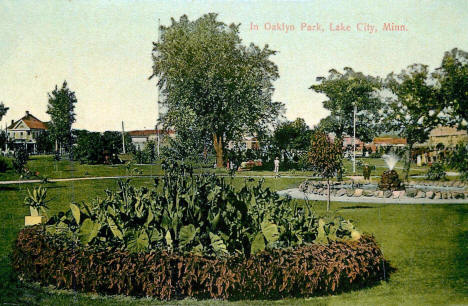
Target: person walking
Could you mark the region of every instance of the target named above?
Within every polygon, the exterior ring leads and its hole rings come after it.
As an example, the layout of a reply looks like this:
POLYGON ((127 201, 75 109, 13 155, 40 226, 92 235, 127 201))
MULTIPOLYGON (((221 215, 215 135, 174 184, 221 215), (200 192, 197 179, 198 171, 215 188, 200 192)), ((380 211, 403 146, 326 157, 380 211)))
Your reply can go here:
POLYGON ((276 157, 274 161, 274 170, 275 176, 280 176, 278 175, 279 167, 280 162, 278 157, 276 157))

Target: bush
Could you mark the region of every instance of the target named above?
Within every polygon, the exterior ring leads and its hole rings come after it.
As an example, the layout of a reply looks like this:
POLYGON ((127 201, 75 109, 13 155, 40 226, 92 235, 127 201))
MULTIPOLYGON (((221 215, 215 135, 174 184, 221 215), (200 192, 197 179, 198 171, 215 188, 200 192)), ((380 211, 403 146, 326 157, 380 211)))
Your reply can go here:
POLYGON ((155 181, 156 188, 152 190, 145 188, 136 188, 130 185, 128 180, 119 182, 120 189, 116 192, 107 190, 106 197, 78 204, 70 204, 70 211, 51 217, 46 226, 47 232, 53 235, 63 234, 82 245, 103 249, 111 247, 132 252, 144 252, 163 249, 180 253, 192 253, 206 256, 221 257, 236 254, 242 254, 247 257, 265 249, 300 246, 312 242, 327 242, 331 240, 351 239, 353 234, 358 234, 352 223, 341 218, 329 219, 320 218, 314 215, 309 207, 303 207, 293 203, 290 198, 280 198, 277 193, 262 187, 262 181, 255 183, 245 182, 243 188, 237 190, 222 178, 211 174, 193 175, 193 169, 186 164, 164 163, 165 176, 155 181))
POLYGON ((441 163, 436 163, 432 164, 426 174, 427 179, 430 180, 440 180, 445 179, 446 175, 445 168, 444 170, 444 165, 441 163))
POLYGON ((14 154, 13 165, 14 170, 19 174, 21 174, 24 172, 25 166, 29 158, 29 156, 25 147, 23 146, 19 146, 16 150, 14 154))
POLYGON ((12 166, 11 160, 8 158, 0 156, 0 173, 2 173, 6 172, 6 170, 10 169, 12 166))
POLYGON ((461 180, 468 181, 468 144, 459 143, 451 154, 449 158, 449 165, 456 170, 460 172, 461 176, 460 177, 461 180))
POLYGON ((338 241, 325 245, 308 245, 293 249, 277 249, 261 252, 249 258, 238 254, 227 258, 206 258, 191 254, 187 255, 172 254, 165 251, 133 254, 113 249, 99 251, 90 249, 78 248, 71 244, 64 245, 60 236, 48 237, 38 226, 21 230, 13 246, 12 261, 13 269, 26 280, 39 282, 43 285, 54 285, 61 288, 110 294, 122 294, 138 296, 150 296, 162 299, 168 299, 188 297, 200 298, 245 299, 259 299, 322 295, 355 289, 374 284, 383 279, 389 269, 373 237, 364 236, 358 241, 338 241))

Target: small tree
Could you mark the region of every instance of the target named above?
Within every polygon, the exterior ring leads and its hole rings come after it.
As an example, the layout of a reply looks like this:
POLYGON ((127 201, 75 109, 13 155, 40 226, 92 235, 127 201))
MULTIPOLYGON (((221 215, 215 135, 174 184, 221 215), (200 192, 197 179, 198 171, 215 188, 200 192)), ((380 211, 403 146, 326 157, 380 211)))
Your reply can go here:
POLYGON ((5 114, 6 116, 6 114, 9 109, 9 108, 4 106, 3 102, 1 102, 0 105, 0 122, 1 120, 2 119, 5 114))
POLYGON ((67 86, 67 82, 65 81, 60 89, 56 86, 52 93, 48 94, 49 97, 47 113, 51 116, 51 121, 49 125, 51 135, 56 143, 56 152, 60 146, 60 153, 64 144, 69 145, 71 141, 71 127, 75 120, 75 115, 74 110, 77 100, 74 93, 67 86))
POLYGON ((343 158, 342 141, 337 137, 333 143, 328 136, 323 131, 317 130, 312 133, 310 149, 308 153, 307 163, 311 170, 320 175, 322 178, 327 180, 328 193, 327 206, 327 212, 330 208, 330 179, 334 177, 342 168, 342 160, 343 158))
POLYGON ((13 167, 15 171, 19 174, 23 174, 25 166, 28 160, 29 156, 27 152, 27 150, 25 146, 21 145, 15 150, 13 162, 13 167))

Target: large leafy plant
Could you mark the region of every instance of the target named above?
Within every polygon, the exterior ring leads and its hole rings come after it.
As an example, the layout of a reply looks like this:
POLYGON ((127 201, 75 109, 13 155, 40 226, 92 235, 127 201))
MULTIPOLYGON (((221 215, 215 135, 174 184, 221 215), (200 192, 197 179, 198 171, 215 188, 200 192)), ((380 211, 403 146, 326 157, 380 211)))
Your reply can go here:
POLYGON ((350 222, 340 219, 326 221, 315 216, 307 206, 303 207, 287 198, 281 198, 274 192, 262 186, 262 181, 255 183, 247 179, 242 188, 238 191, 223 178, 208 174, 194 175, 191 167, 183 164, 173 163, 164 163, 165 175, 160 179, 155 179, 155 188, 151 190, 145 187, 137 188, 131 186, 128 180, 119 182, 119 191, 106 191, 105 198, 98 198, 90 202, 72 203, 69 210, 51 218, 46 228, 50 234, 59 234, 80 245, 101 248, 112 248, 136 252, 165 249, 170 251, 220 257, 235 254, 251 255, 262 250, 281 247, 294 247, 308 243, 350 238, 354 227, 350 222))

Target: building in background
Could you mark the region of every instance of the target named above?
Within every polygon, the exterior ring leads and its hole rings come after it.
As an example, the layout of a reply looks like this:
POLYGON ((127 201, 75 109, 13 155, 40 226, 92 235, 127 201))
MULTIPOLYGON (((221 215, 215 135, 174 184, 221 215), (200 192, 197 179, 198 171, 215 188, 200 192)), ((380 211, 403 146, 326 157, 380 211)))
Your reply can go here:
POLYGON ((403 148, 407 145, 407 141, 406 138, 402 138, 389 136, 384 136, 386 137, 375 137, 374 139, 368 146, 373 153, 374 153, 381 150, 386 150, 392 148, 403 148))
POLYGON ((453 127, 437 127, 430 132, 429 139, 427 143, 428 147, 437 147, 437 146, 441 147, 442 144, 446 148, 455 146, 460 143, 468 143, 468 134, 466 130, 458 130, 453 127))
POLYGON ((154 130, 139 130, 129 131, 128 134, 131 138, 132 139, 132 143, 138 151, 144 150, 145 147, 148 142, 148 141, 152 141, 157 142, 158 133, 160 133, 159 135, 163 137, 163 138, 169 136, 167 137, 173 138, 176 136, 175 131, 171 130, 165 131, 167 130, 158 130, 152 129, 154 130))
POLYGON ((9 148, 14 150, 14 148, 21 145, 25 145, 29 153, 36 153, 37 149, 36 140, 39 135, 44 132, 48 130, 47 123, 43 122, 31 114, 26 110, 25 116, 20 119, 16 121, 12 120, 11 125, 7 127, 7 131, 8 143, 12 144, 13 148, 9 148))

